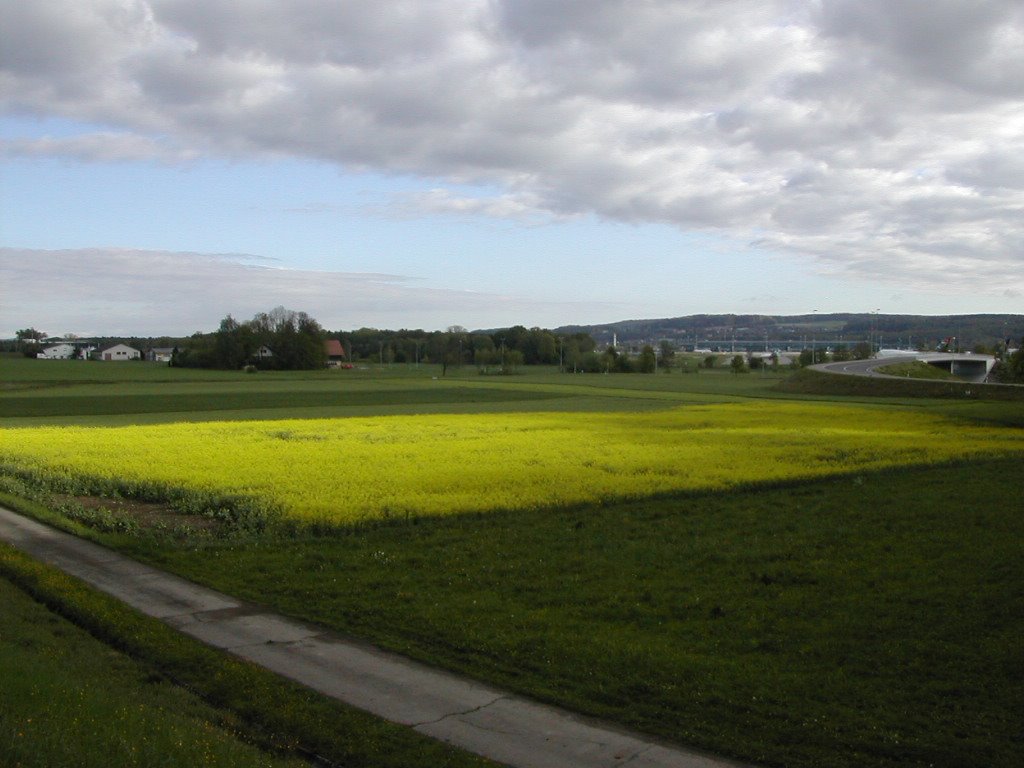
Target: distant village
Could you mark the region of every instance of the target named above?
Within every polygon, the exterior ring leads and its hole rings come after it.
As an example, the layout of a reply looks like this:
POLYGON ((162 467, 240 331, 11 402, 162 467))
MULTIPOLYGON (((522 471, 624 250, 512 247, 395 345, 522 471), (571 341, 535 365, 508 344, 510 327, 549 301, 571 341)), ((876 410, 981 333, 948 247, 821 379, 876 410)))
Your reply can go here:
POLYGON ((244 322, 225 316, 216 332, 194 334, 187 338, 52 337, 33 328, 18 330, 17 339, 0 343, 2 350, 44 360, 147 361, 185 368, 211 368, 227 370, 295 370, 353 366, 433 363, 448 366, 476 365, 484 373, 509 373, 524 365, 553 365, 572 372, 654 372, 719 366, 731 362, 737 371, 844 361, 918 352, 961 353, 987 356, 1006 362, 1016 351, 1014 341, 1024 334, 1024 315, 985 315, 934 317, 866 314, 819 314, 782 317, 747 315, 703 315, 655 320, 626 321, 602 326, 565 326, 551 330, 525 326, 473 331, 454 325, 442 331, 361 329, 349 331, 327 331, 307 314, 278 307, 244 322))
MULTIPOLYGON (((90 340, 45 339, 40 342, 43 346, 35 356, 37 359, 52 360, 95 360, 108 362, 142 360, 153 362, 170 364, 174 359, 178 347, 151 347, 140 349, 121 343, 102 348, 90 340)), ((323 342, 325 362, 328 367, 346 365, 346 355, 340 340, 330 339, 323 342)), ((273 351, 265 345, 255 351, 256 359, 269 359, 273 357, 273 351)))

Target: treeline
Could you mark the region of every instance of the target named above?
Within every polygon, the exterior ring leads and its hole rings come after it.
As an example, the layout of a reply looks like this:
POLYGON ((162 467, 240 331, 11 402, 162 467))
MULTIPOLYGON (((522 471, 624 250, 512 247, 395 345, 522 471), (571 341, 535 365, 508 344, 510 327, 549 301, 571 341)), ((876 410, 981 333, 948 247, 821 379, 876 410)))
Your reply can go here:
POLYGON ((268 313, 259 313, 250 321, 239 322, 229 315, 222 320, 218 331, 212 334, 196 335, 183 344, 176 346, 171 361, 171 366, 228 369, 232 370, 250 366, 254 369, 307 370, 322 368, 325 364, 324 331, 318 322, 303 312, 295 312, 279 307, 268 313))
POLYGON ((557 336, 549 330, 519 326, 493 331, 471 332, 460 326, 452 326, 444 331, 359 329, 355 331, 329 332, 308 314, 279 308, 259 314, 249 321, 239 321, 229 315, 222 320, 218 330, 211 334, 197 334, 174 345, 171 366, 235 370, 249 366, 254 369, 309 370, 324 367, 327 361, 326 340, 340 341, 346 363, 410 364, 429 363, 441 365, 444 374, 450 366, 476 365, 484 372, 512 372, 522 365, 561 365, 582 371, 584 364, 595 352, 595 342, 585 333, 557 336))
POLYGON ((450 366, 475 365, 483 372, 510 372, 522 365, 560 365, 572 368, 581 366, 584 356, 594 353, 595 341, 586 333, 558 335, 546 329, 515 326, 504 329, 471 332, 460 326, 452 326, 444 331, 431 331, 403 329, 395 331, 365 328, 349 332, 339 332, 329 336, 339 339, 352 361, 369 361, 384 364, 436 363, 442 365, 443 373, 450 366))
POLYGON ((933 350, 945 345, 963 351, 985 348, 992 350, 1024 335, 1024 314, 987 314, 930 316, 869 313, 821 313, 783 316, 728 314, 708 314, 656 319, 631 320, 591 326, 574 325, 556 329, 556 333, 585 332, 602 343, 616 337, 623 344, 641 344, 667 338, 691 346, 697 341, 710 346, 755 342, 766 339, 785 344, 802 341, 814 335, 820 342, 853 344, 863 340, 879 347, 911 346, 924 350, 933 350))

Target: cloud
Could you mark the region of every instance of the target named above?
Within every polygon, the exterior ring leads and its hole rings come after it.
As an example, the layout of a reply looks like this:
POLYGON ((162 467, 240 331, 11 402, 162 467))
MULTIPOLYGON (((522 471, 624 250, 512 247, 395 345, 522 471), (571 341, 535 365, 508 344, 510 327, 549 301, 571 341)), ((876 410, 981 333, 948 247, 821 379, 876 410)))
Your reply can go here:
MULTIPOLYGON (((70 0, 11 5, 0 28, 0 83, 8 112, 62 117, 111 128, 110 134, 8 143, 6 153, 53 154, 94 160, 150 158, 182 163, 202 154, 297 157, 436 180, 437 191, 398 204, 431 212, 489 215, 530 222, 584 214, 631 222, 657 222, 754 241, 806 257, 824 271, 938 288, 950 281, 1024 273, 1024 165, 1024 8, 1018 0, 832 0, 734 0, 711 2, 600 0, 369 0, 334 5, 307 0, 213 3, 197 0, 70 0), (470 198, 444 188, 474 185, 502 190, 490 199, 470 198)), ((1019 277, 1010 277, 1010 291, 1024 288, 1019 277)))
POLYGON ((389 210, 401 216, 420 216, 425 213, 461 217, 484 217, 514 221, 529 225, 540 225, 549 223, 559 218, 549 210, 534 195, 513 193, 485 196, 458 195, 449 189, 437 188, 423 192, 410 194, 396 199, 389 210))
MULTIPOLYGON (((515 296, 431 287, 412 276, 287 269, 271 266, 274 260, 242 254, 212 254, 116 249, 49 250, 0 248, 0 292, 5 299, 0 308, 0 336, 11 337, 16 329, 33 326, 54 334, 154 336, 213 331, 227 314, 243 320, 279 305, 310 314, 327 329, 339 330, 370 326, 393 328, 405 325, 408 317, 422 318, 427 328, 442 328, 455 323, 476 327, 511 324, 553 307, 570 316, 573 308, 569 302, 556 305, 534 302, 515 296)), ((581 304, 574 309, 594 307, 581 304)))
POLYGON ((44 137, 32 139, 0 139, 0 157, 54 157, 90 163, 127 162, 157 162, 169 165, 176 165, 193 161, 199 158, 200 154, 197 150, 173 146, 165 142, 136 134, 108 132, 100 132, 68 137, 44 137))

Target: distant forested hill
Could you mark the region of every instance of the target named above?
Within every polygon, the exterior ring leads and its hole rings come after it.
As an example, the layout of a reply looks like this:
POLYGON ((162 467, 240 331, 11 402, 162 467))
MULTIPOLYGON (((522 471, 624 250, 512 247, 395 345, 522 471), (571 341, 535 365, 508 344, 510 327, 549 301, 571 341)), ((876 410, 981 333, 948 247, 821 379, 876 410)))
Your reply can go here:
POLYGON ((554 330, 560 334, 587 332, 601 345, 610 343, 614 333, 620 344, 656 343, 666 338, 680 346, 727 346, 733 342, 798 345, 806 341, 853 344, 862 341, 872 341, 875 347, 897 347, 934 348, 948 339, 956 338, 959 349, 971 350, 980 345, 991 349, 1009 337, 1016 345, 1024 334, 1024 314, 990 314, 933 316, 862 313, 837 313, 787 316, 719 314, 643 320, 629 320, 602 325, 566 326, 554 330))

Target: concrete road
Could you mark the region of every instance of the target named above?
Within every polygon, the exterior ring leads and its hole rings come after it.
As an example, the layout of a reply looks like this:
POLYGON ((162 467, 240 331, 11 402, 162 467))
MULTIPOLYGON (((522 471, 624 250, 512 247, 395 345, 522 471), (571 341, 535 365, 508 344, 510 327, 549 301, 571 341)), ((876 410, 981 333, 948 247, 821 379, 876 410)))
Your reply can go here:
POLYGON ((890 357, 827 363, 815 365, 814 369, 833 373, 874 377, 903 379, 903 377, 893 376, 877 372, 876 369, 884 366, 915 361, 918 357, 911 355, 904 357, 890 357))
POLYGON ((735 763, 664 743, 496 689, 338 635, 318 626, 288 619, 140 563, 112 551, 0 508, 0 537, 39 560, 56 567, 203 642, 250 661, 332 697, 435 738, 508 765, 531 768, 725 768, 735 763))

